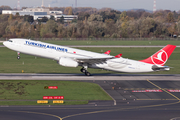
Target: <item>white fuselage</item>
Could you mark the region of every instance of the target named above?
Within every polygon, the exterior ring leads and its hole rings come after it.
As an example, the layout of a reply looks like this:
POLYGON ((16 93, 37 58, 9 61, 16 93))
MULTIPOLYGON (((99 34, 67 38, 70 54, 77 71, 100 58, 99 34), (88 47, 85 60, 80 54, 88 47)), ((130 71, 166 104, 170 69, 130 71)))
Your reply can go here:
POLYGON ((81 58, 88 59, 94 59, 99 58, 97 59, 104 58, 110 58, 112 59, 108 59, 104 62, 100 63, 92 63, 88 64, 88 67, 93 68, 105 69, 108 70, 120 72, 152 72, 152 64, 150 64, 138 61, 122 58, 123 57, 117 58, 113 58, 113 56, 108 55, 99 53, 91 52, 83 50, 76 49, 63 46, 46 43, 38 41, 29 40, 25 39, 10 39, 12 42, 7 41, 3 43, 8 48, 18 52, 35 56, 37 56, 52 59, 59 61, 61 57, 69 58, 74 59, 83 59, 81 58))

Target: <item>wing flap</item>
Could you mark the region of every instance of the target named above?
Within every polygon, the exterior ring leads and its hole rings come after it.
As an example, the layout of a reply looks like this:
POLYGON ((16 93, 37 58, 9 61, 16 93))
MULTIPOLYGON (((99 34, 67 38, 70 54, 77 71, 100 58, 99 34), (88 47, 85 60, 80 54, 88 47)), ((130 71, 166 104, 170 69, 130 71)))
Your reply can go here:
POLYGON ((75 59, 78 63, 82 63, 95 64, 101 64, 106 62, 107 60, 115 58, 113 57, 107 57, 105 58, 75 58, 75 59))

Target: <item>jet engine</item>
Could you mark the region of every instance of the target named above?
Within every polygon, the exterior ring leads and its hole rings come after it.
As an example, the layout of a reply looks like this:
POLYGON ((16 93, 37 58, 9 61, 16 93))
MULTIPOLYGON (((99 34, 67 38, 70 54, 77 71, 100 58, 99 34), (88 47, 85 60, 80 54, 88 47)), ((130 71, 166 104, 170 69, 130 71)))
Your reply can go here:
POLYGON ((77 62, 70 58, 62 57, 59 59, 59 65, 61 65, 67 67, 77 67, 78 66, 78 62, 77 62))

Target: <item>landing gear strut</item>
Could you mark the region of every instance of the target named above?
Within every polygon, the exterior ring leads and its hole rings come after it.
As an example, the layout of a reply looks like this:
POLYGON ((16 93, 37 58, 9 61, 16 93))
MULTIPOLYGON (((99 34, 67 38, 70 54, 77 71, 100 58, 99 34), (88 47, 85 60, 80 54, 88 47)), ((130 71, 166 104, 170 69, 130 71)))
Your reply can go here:
POLYGON ((18 54, 17 58, 19 61, 20 57, 20 52, 17 52, 17 56, 18 54))
POLYGON ((86 75, 87 76, 91 76, 91 74, 83 67, 80 71, 86 75))

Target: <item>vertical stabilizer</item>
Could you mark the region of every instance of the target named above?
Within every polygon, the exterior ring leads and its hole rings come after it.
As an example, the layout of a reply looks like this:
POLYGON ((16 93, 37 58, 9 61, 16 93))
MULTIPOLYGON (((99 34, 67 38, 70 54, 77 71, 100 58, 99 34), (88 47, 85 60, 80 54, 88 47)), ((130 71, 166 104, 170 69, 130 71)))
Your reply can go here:
POLYGON ((168 45, 166 46, 154 54, 150 57, 144 60, 141 60, 141 62, 143 62, 151 64, 164 66, 164 65, 167 61, 170 56, 176 47, 175 45, 168 45))

